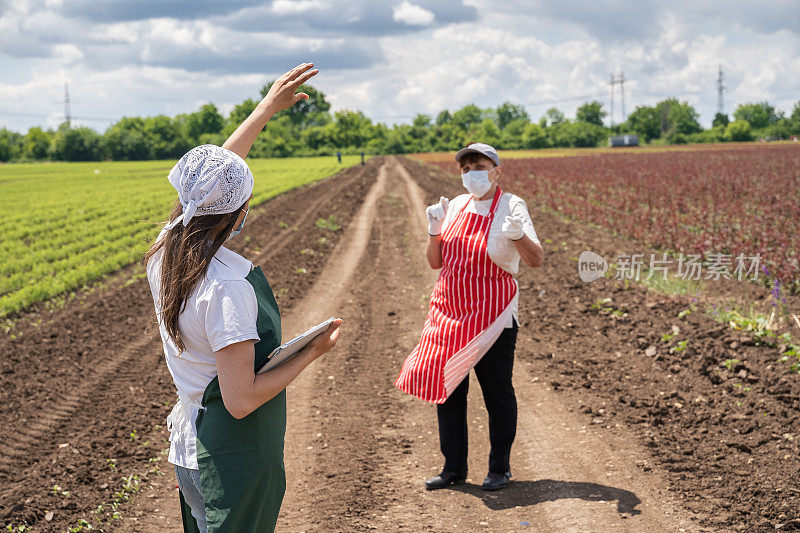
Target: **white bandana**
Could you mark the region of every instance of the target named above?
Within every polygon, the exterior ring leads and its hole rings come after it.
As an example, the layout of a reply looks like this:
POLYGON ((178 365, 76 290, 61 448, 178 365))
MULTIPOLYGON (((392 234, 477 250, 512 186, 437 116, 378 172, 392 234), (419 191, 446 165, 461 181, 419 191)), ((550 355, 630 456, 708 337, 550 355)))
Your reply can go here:
POLYGON ((184 212, 164 228, 170 230, 182 221, 184 228, 194 216, 230 213, 241 207, 252 194, 254 183, 253 175, 245 161, 238 155, 231 151, 215 145, 208 144, 194 147, 182 157, 170 171, 168 179, 170 183, 176 190, 184 212))

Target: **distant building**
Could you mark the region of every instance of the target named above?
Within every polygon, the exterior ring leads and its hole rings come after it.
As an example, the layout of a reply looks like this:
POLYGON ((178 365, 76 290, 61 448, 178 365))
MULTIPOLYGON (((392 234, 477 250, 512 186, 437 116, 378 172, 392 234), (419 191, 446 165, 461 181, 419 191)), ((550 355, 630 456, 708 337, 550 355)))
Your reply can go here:
POLYGON ((638 146, 639 144, 638 135, 627 135, 615 135, 609 137, 609 147, 630 146, 638 146))

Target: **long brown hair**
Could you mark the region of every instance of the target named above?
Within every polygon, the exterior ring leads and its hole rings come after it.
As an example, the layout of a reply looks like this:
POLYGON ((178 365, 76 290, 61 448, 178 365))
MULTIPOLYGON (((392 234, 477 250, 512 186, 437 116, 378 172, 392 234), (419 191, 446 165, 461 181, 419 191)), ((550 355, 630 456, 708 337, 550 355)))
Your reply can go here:
MULTIPOLYGON (((169 230, 164 236, 153 244, 142 260, 146 266, 149 260, 158 250, 163 248, 159 294, 162 318, 168 333, 182 352, 186 349, 178 329, 178 318, 197 283, 205 276, 212 259, 234 227, 239 215, 247 203, 246 201, 240 208, 233 212, 224 214, 194 216, 185 228, 181 222, 169 230)), ((170 222, 182 213, 182 205, 176 200, 170 214, 170 222)))

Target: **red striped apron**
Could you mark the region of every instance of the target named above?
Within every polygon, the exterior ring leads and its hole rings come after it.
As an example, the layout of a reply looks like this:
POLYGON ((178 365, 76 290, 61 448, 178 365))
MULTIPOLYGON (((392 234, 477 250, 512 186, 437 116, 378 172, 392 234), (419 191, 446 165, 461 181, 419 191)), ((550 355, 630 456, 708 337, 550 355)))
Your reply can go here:
POLYGON ((443 403, 485 353, 491 344, 477 342, 490 326, 496 339, 504 326, 495 322, 502 314, 506 320, 508 309, 519 288, 512 275, 494 264, 487 253, 487 238, 502 191, 497 187, 488 217, 465 211, 468 201, 443 231, 441 244, 442 268, 431 295, 430 308, 418 344, 406 359, 394 385, 405 392, 433 403, 443 403))

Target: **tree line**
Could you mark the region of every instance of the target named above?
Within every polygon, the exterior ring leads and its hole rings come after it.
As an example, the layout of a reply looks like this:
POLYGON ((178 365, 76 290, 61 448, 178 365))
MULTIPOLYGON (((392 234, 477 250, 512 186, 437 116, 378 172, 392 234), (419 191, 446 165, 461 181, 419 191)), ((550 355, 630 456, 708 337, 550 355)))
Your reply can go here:
MULTIPOLYGON (((605 145, 609 135, 630 133, 638 135, 642 143, 667 144, 745 141, 761 138, 784 139, 800 134, 800 101, 788 116, 765 101, 740 104, 734 112, 732 121, 726 114, 716 113, 711 129, 703 129, 698 121, 698 113, 690 103, 673 98, 664 99, 653 106, 637 106, 624 123, 608 127, 603 124, 607 113, 600 101, 592 101, 579 106, 572 120, 557 108, 551 108, 537 121, 533 121, 523 106, 505 102, 495 108, 483 108, 470 104, 452 112, 444 109, 435 116, 417 114, 409 125, 376 123, 359 111, 342 110, 332 113, 324 94, 311 86, 305 85, 300 88, 309 98, 278 114, 269 121, 250 152, 250 157, 271 157, 331 155, 337 152, 347 153, 390 154, 456 150, 473 141, 487 142, 499 149, 530 149, 556 147, 588 147, 605 145)), ((23 134, 0 128, 0 161, 33 161, 48 160, 73 161, 175 159, 199 143, 221 144, 257 106, 258 100, 248 99, 234 107, 226 118, 213 103, 206 104, 196 112, 174 116, 124 117, 101 133, 87 127, 73 127, 65 121, 56 131, 33 127, 23 134)), ((262 99, 270 88, 271 83, 261 88, 262 99)))

